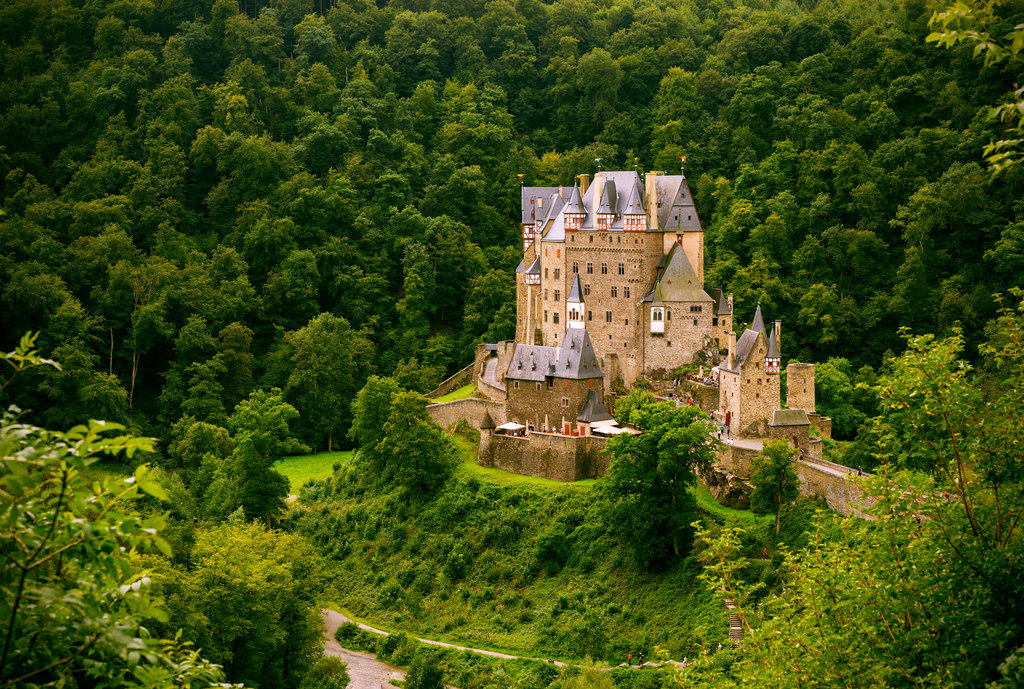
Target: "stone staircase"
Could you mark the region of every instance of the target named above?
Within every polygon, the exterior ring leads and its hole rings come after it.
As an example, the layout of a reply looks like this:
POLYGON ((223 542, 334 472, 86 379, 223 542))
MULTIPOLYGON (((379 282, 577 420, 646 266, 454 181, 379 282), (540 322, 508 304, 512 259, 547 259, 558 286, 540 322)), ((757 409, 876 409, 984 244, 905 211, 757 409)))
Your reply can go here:
POLYGON ((730 640, 734 643, 738 643, 742 641, 743 633, 742 625, 739 615, 735 613, 736 607, 732 599, 726 598, 724 603, 729 619, 729 627, 730 625, 729 636, 730 640))

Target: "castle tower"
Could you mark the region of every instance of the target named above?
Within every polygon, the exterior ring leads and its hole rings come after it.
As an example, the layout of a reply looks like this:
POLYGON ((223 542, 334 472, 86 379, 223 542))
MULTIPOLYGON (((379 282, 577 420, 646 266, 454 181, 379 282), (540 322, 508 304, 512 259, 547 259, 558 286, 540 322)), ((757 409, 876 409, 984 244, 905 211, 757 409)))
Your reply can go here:
POLYGON ((768 338, 768 350, 765 361, 765 372, 769 375, 778 375, 780 371, 780 365, 781 361, 780 352, 779 338, 781 327, 781 321, 776 321, 775 326, 768 338))
POLYGON ((567 327, 581 329, 585 328, 584 316, 585 312, 585 304, 582 295, 582 290, 578 274, 576 274, 573 283, 566 301, 566 312, 567 310, 566 323, 567 327))
POLYGON ((786 407, 792 409, 802 409, 809 414, 815 413, 815 364, 791 362, 787 367, 787 388, 786 407))
POLYGON ((564 215, 564 229, 572 231, 579 230, 584 220, 586 213, 581 197, 579 185, 577 184, 573 188, 568 201, 565 206, 563 211, 564 215))
POLYGON ((720 367, 719 408, 726 422, 730 424, 734 436, 746 436, 765 437, 768 432, 768 423, 773 412, 780 407, 780 379, 777 362, 781 359, 780 339, 781 323, 777 322, 775 331, 766 335, 763 316, 759 304, 751 325, 737 341, 734 333, 729 333, 729 354, 727 359, 720 367))

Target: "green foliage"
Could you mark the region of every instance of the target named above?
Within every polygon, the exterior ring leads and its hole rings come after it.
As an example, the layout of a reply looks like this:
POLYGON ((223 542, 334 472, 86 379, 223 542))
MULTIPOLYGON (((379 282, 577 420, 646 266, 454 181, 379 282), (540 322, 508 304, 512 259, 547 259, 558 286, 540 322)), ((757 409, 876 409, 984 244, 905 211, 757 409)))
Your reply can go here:
MULTIPOLYGON (((150 573, 135 566, 138 552, 154 548, 169 555, 169 545, 157 532, 164 523, 163 515, 141 516, 128 508, 145 495, 164 501, 168 497, 146 465, 140 465, 130 477, 116 476, 93 479, 90 468, 105 457, 153 451, 152 439, 126 435, 121 425, 97 421, 62 432, 45 429, 21 422, 16 407, 4 412, 0 430, 0 491, 5 496, 0 505, 0 632, 2 639, 0 686, 7 687, 88 683, 94 686, 150 687, 155 686, 221 686, 222 673, 177 636, 162 641, 148 630, 152 621, 166 621, 167 613, 152 591, 150 573)), ((39 357, 32 348, 34 336, 26 335, 15 352, 0 354, 16 374, 39 365, 58 367, 56 363, 39 357)))
POLYGON ((713 461, 714 453, 708 418, 695 406, 675 406, 667 402, 647 403, 630 411, 630 421, 644 433, 637 435, 622 434, 609 441, 607 449, 613 458, 604 488, 607 498, 607 517, 619 539, 631 549, 635 563, 643 569, 661 569, 688 551, 692 538, 691 523, 696 516, 696 502, 690 490, 696 479, 695 468, 713 461))
POLYGON ((779 534, 781 523, 781 515, 783 506, 796 499, 799 494, 799 481, 792 461, 797 452, 784 441, 777 440, 765 443, 761 453, 751 460, 751 471, 749 479, 754 488, 750 496, 751 510, 758 514, 776 512, 775 532, 779 534))
POLYGON ((431 652, 419 652, 413 661, 407 676, 405 686, 409 689, 444 689, 443 672, 439 665, 437 655, 431 652))
MULTIPOLYGON (((321 565, 306 543, 300 537, 269 530, 259 524, 227 524, 198 533, 188 567, 178 568, 165 565, 159 579, 170 613, 170 625, 182 627, 184 636, 193 640, 210 656, 222 664, 229 679, 259 686, 299 687, 309 674, 322 650, 321 621, 316 605, 323 578, 321 565)), ((335 676, 333 668, 321 677, 335 676)))
POLYGON ((350 677, 347 671, 347 664, 336 657, 330 656, 324 656, 315 662, 307 672, 298 689, 344 689, 349 685, 350 677))

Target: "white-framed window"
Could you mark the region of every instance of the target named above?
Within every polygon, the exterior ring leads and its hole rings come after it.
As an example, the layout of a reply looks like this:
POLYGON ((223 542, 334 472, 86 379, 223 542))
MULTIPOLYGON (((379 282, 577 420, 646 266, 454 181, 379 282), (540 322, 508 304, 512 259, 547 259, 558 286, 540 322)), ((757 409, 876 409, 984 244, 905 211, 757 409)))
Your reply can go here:
POLYGON ((661 306, 652 308, 651 317, 652 321, 664 321, 664 310, 661 306))

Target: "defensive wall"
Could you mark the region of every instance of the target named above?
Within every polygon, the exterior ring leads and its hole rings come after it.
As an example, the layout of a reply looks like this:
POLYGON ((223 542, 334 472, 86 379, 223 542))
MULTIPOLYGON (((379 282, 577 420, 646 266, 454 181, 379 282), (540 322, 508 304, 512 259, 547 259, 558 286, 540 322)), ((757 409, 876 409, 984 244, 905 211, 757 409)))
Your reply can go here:
MULTIPOLYGON (((802 495, 821 498, 825 500, 830 509, 845 515, 859 513, 867 503, 860 487, 849 479, 856 471, 820 458, 821 444, 819 439, 811 438, 810 453, 805 453, 804 459, 795 461, 795 466, 802 495)), ((751 460, 760 453, 761 445, 756 441, 737 441, 732 444, 726 444, 718 450, 718 461, 726 471, 747 480, 751 474, 751 460)))
POLYGON ((444 381, 434 390, 426 394, 426 397, 432 399, 443 396, 472 382, 474 378, 474 371, 477 363, 474 361, 444 381))
POLYGON ((461 419, 465 419, 473 428, 479 429, 485 413, 489 414, 494 423, 498 425, 505 423, 505 415, 504 404, 498 402, 476 398, 467 398, 448 402, 429 404, 426 409, 435 422, 443 428, 447 428, 456 423, 461 419))
POLYGON ((603 452, 607 442, 604 438, 592 436, 569 436, 536 432, 523 436, 503 435, 484 430, 482 434, 478 463, 483 466, 492 467, 520 474, 567 482, 604 476, 608 470, 610 460, 603 452))

